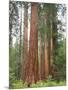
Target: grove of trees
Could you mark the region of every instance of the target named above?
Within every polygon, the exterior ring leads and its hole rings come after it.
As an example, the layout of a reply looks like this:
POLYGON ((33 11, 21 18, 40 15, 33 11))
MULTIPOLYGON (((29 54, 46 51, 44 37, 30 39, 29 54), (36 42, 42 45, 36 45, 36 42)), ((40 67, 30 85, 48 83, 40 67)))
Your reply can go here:
MULTIPOLYGON (((39 3, 31 2, 33 3, 28 2, 16 1, 9 1, 9 87, 11 88, 15 88, 14 85, 18 86, 16 85, 17 81, 20 84, 21 81, 23 86, 26 82, 27 87, 31 87, 32 84, 37 84, 37 82, 42 82, 47 83, 48 80, 56 81, 58 84, 60 81, 65 82, 66 80, 66 50, 65 52, 66 44, 66 32, 65 34, 66 28, 66 8, 65 4, 57 4, 43 3, 39 3)), ((62 84, 65 85, 65 84, 66 83, 62 84)), ((24 87, 26 87, 25 85, 24 87)))

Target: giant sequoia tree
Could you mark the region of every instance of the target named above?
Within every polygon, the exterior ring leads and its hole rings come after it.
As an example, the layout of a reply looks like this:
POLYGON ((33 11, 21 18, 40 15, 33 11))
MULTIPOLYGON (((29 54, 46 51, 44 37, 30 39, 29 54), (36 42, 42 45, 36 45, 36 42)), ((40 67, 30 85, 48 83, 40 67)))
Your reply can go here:
POLYGON ((38 31, 37 26, 38 22, 37 24, 38 16, 38 4, 36 3, 32 3, 31 6, 31 21, 30 32, 30 36, 29 49, 29 61, 27 62, 30 62, 28 68, 27 82, 30 84, 36 82, 38 79, 38 31))

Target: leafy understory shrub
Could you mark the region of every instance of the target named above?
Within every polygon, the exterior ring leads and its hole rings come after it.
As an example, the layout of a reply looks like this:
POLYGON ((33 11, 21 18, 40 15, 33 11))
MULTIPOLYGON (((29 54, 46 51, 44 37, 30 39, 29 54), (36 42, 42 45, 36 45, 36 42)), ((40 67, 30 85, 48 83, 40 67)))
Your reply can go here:
POLYGON ((15 89, 20 89, 28 87, 27 86, 27 84, 25 82, 24 84, 22 80, 18 80, 14 81, 14 83, 12 84, 12 88, 15 89))

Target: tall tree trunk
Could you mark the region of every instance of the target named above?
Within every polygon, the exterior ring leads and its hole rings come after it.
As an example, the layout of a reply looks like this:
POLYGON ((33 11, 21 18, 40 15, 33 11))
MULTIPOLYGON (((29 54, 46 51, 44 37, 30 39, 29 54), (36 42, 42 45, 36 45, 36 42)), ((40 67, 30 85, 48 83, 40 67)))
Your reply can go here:
MULTIPOLYGON (((38 21, 37 22, 36 20, 36 25, 35 38, 35 83, 38 81, 39 77, 39 71, 38 68, 39 70, 38 66, 39 68, 38 57, 38 29, 36 28, 38 28, 37 24, 38 26, 38 21)), ((36 15, 37 20, 39 19, 37 17, 38 17, 37 13, 38 15, 38 9, 37 11, 38 7, 36 5, 36 15)))
POLYGON ((44 69, 45 65, 44 54, 44 47, 41 35, 40 38, 40 80, 44 80, 45 78, 45 67, 44 69))
POLYGON ((31 22, 30 35, 29 49, 29 63, 28 72, 27 81, 29 85, 30 85, 30 84, 35 82, 36 83, 38 79, 38 33, 37 26, 38 22, 37 24, 38 16, 38 4, 36 3, 32 3, 31 6, 31 22))
POLYGON ((44 54, 45 64, 45 79, 47 79, 49 75, 49 62, 48 58, 49 60, 48 56, 49 52, 48 54, 48 42, 46 37, 46 33, 45 36, 45 41, 44 48, 45 46, 44 51, 45 56, 44 54))
POLYGON ((51 22, 51 34, 50 45, 50 61, 52 67, 53 61, 53 30, 52 19, 51 22))
POLYGON ((49 61, 49 74, 52 75, 52 71, 54 71, 52 70, 53 67, 52 66, 53 65, 53 24, 52 24, 53 23, 53 20, 52 20, 52 12, 51 12, 52 11, 50 7, 50 10, 49 11, 50 11, 50 15, 47 16, 47 18, 50 17, 51 19, 49 21, 47 20, 47 23, 49 23, 49 24, 47 24, 48 29, 49 28, 50 31, 48 32, 51 33, 49 34, 49 40, 48 40, 48 58, 50 59, 48 60, 49 61), (51 11, 50 10, 51 10, 51 11))
POLYGON ((50 76, 51 69, 50 58, 50 39, 49 37, 48 44, 48 57, 49 69, 49 74, 50 76))
MULTIPOLYGON (((19 39, 19 49, 18 50, 19 50, 19 57, 17 56, 17 59, 18 59, 18 71, 17 72, 18 75, 17 75, 19 80, 21 78, 21 37, 22 37, 22 3, 20 9, 21 9, 21 13, 18 16, 19 17, 18 24, 19 25, 19 29, 18 30, 19 30, 19 35, 18 35, 19 37, 16 38, 16 39, 19 39), (19 59, 18 59, 19 58, 19 59)), ((17 40, 18 43, 18 40, 17 40)))
POLYGON ((24 35, 23 48, 23 56, 22 69, 22 80, 25 81, 26 77, 26 73, 27 69, 26 65, 28 58, 27 60, 28 56, 28 3, 25 3, 24 6, 24 35))
POLYGON ((49 20, 50 15, 49 4, 47 7, 47 11, 45 11, 45 17, 46 21, 45 19, 46 30, 44 40, 44 53, 45 65, 45 79, 47 79, 49 75, 50 67, 50 18, 49 20))
MULTIPOLYGON (((51 74, 54 79, 55 77, 55 73, 56 69, 53 63, 54 63, 55 56, 56 52, 55 51, 57 47, 57 38, 56 40, 57 36, 57 26, 56 21, 54 22, 53 20, 52 22, 51 25, 52 23, 51 36, 51 74)), ((58 11, 54 11, 52 14, 52 16, 56 18, 57 13, 56 16, 54 13, 55 12, 56 14, 57 12, 58 11)), ((54 8, 56 8, 55 5, 54 8)))
MULTIPOLYGON (((54 5, 53 4, 53 8, 51 8, 51 15, 50 13, 51 17, 50 24, 51 29, 51 33, 50 46, 50 64, 51 68, 50 66, 51 70, 50 68, 51 73, 50 73, 54 78, 54 69, 55 69, 53 64, 54 62, 54 51, 56 48, 56 42, 57 44, 56 39, 57 28, 56 21, 56 14, 57 16, 56 6, 54 5), (53 19, 52 20, 52 18, 53 18, 53 19)), ((51 7, 52 7, 51 5, 50 8, 51 7)))

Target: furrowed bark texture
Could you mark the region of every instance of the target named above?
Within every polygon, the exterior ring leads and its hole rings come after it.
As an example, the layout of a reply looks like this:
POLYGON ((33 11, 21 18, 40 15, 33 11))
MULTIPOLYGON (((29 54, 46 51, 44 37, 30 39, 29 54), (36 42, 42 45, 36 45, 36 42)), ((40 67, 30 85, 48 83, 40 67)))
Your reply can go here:
POLYGON ((31 6, 31 24, 30 28, 31 26, 30 31, 30 36, 29 49, 29 64, 28 71, 27 80, 28 84, 35 83, 37 82, 38 78, 38 32, 37 27, 38 13, 38 4, 36 3, 32 3, 31 6))
POLYGON ((25 81, 26 79, 27 66, 26 66, 28 59, 28 6, 27 2, 25 6, 24 4, 24 37, 23 46, 24 44, 23 51, 23 56, 22 69, 22 80, 25 81))

